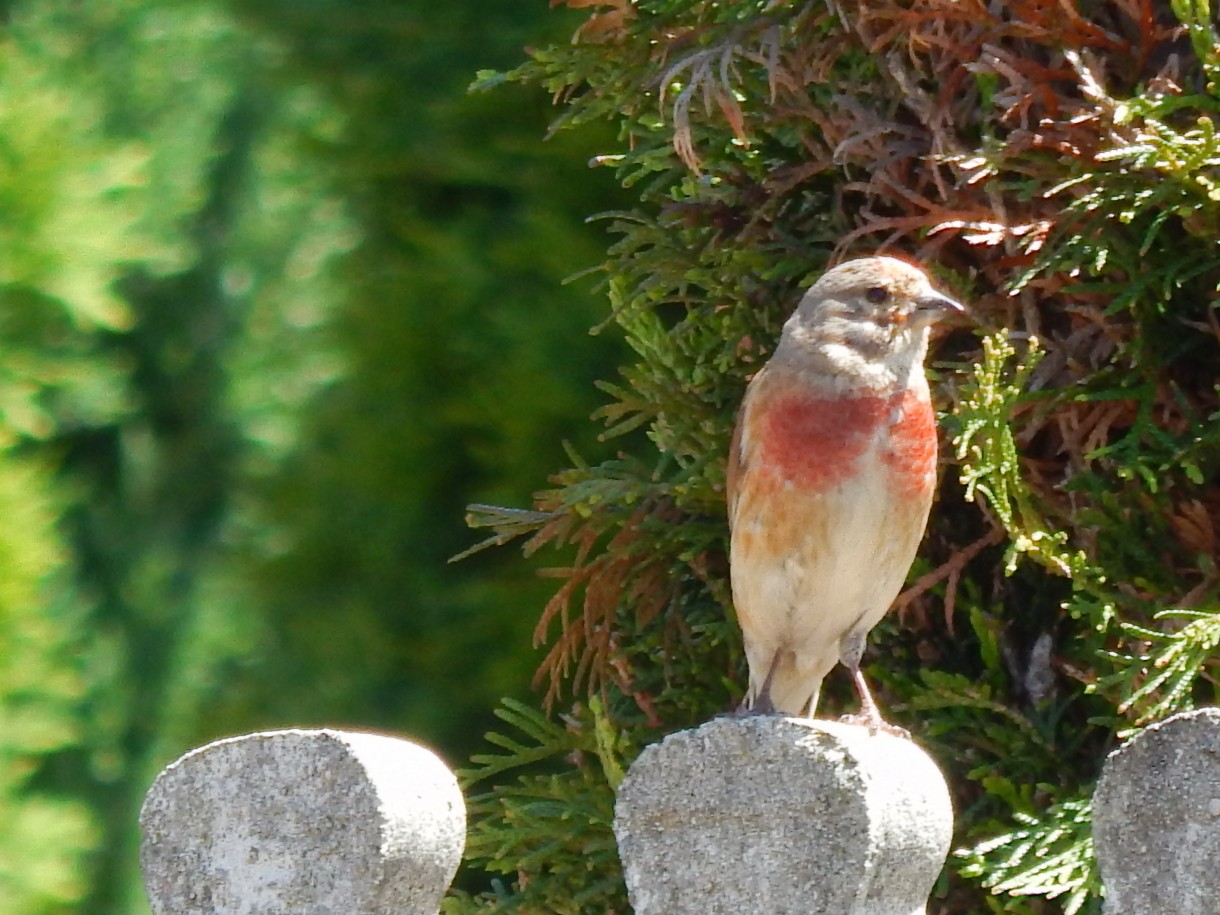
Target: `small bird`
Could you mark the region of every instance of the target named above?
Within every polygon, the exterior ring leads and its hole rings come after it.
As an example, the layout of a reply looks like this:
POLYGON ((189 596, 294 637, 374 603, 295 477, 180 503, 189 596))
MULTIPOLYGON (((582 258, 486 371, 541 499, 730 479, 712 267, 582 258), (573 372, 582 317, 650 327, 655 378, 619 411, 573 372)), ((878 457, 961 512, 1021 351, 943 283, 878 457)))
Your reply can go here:
POLYGON ((840 661, 851 673, 862 703, 859 719, 871 729, 899 730, 884 723, 859 668, 866 636, 889 609, 909 571, 925 529, 936 481, 937 433, 924 366, 930 326, 939 319, 965 312, 960 304, 935 290, 922 270, 902 260, 879 256, 851 260, 828 271, 809 289, 785 325, 773 356, 750 382, 739 413, 728 462, 727 479, 732 594, 750 668, 744 711, 814 716, 823 677, 840 661))

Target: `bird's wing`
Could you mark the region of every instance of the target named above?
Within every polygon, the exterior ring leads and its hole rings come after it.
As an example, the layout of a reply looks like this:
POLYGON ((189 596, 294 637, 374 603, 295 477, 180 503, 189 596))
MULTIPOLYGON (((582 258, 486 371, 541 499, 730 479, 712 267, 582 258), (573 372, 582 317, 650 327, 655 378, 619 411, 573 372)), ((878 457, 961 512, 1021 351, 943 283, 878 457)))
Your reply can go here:
POLYGON ((744 441, 745 420, 753 395, 759 388, 759 382, 766 372, 766 365, 754 377, 749 384, 736 417, 735 426, 730 445, 726 469, 726 502, 730 529, 732 528, 736 512, 738 482, 747 465, 748 459, 746 452, 750 443, 744 441))

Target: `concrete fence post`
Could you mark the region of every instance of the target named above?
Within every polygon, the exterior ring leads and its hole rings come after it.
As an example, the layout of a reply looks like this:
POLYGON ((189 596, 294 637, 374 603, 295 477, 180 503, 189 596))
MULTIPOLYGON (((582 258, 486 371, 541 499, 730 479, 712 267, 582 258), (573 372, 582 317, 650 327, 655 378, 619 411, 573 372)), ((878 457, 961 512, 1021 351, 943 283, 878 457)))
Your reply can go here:
POLYGON ((1093 825, 1095 848, 1105 892, 1105 915, 1147 915, 1161 912, 1176 915, 1214 915, 1220 911, 1220 709, 1209 708, 1173 716, 1140 732, 1107 758, 1094 796, 1093 825))
POLYGON ((143 834, 140 863, 153 912, 161 915, 435 915, 461 858, 465 837, 465 806, 453 773, 430 751, 409 741, 381 735, 325 730, 284 730, 222 740, 189 753, 165 769, 148 792, 140 817, 143 834))
POLYGON ((775 717, 716 718, 696 730, 677 733, 646 749, 632 766, 619 791, 614 825, 635 915, 815 915, 921 915, 950 847, 953 811, 944 778, 934 762, 913 742, 853 725, 775 717))

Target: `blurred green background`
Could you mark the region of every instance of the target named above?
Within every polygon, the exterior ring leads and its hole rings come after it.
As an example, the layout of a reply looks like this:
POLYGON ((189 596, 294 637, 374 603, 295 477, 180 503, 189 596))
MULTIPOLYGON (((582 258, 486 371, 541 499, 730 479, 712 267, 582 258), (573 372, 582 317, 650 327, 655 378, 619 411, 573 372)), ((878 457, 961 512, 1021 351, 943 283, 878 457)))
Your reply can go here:
POLYGON ((604 259, 604 234, 584 217, 620 204, 612 176, 586 167, 599 139, 594 129, 544 142, 550 100, 519 88, 467 95, 476 70, 517 64, 527 44, 564 40, 574 22, 534 0, 12 0, 0 3, 0 704, 0 913, 146 913, 138 880, 136 814, 146 786, 165 763, 212 738, 268 727, 327 724, 391 730, 420 737, 457 765, 477 746, 500 696, 526 697, 535 660, 529 634, 549 588, 513 550, 445 563, 476 538, 463 525, 463 505, 476 500, 523 506, 563 457, 563 441, 596 458, 593 379, 612 375, 620 343, 588 332, 605 314, 592 280, 562 281, 604 259))

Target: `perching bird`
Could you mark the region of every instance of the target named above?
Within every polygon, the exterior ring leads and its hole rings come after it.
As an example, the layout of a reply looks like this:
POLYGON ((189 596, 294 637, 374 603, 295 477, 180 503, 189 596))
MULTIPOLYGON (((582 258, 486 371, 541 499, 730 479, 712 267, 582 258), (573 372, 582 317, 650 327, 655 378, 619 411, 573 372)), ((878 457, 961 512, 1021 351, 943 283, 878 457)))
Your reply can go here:
POLYGON ((849 261, 826 272, 807 292, 786 324, 772 358, 748 385, 730 450, 727 479, 732 592, 750 669, 745 710, 813 716, 823 679, 839 661, 850 670, 860 697, 862 717, 873 731, 886 726, 858 668, 867 634, 888 610, 904 582, 924 533, 936 479, 937 434, 924 367, 930 325, 944 316, 963 313, 962 305, 935 290, 921 269, 888 256, 849 261))

